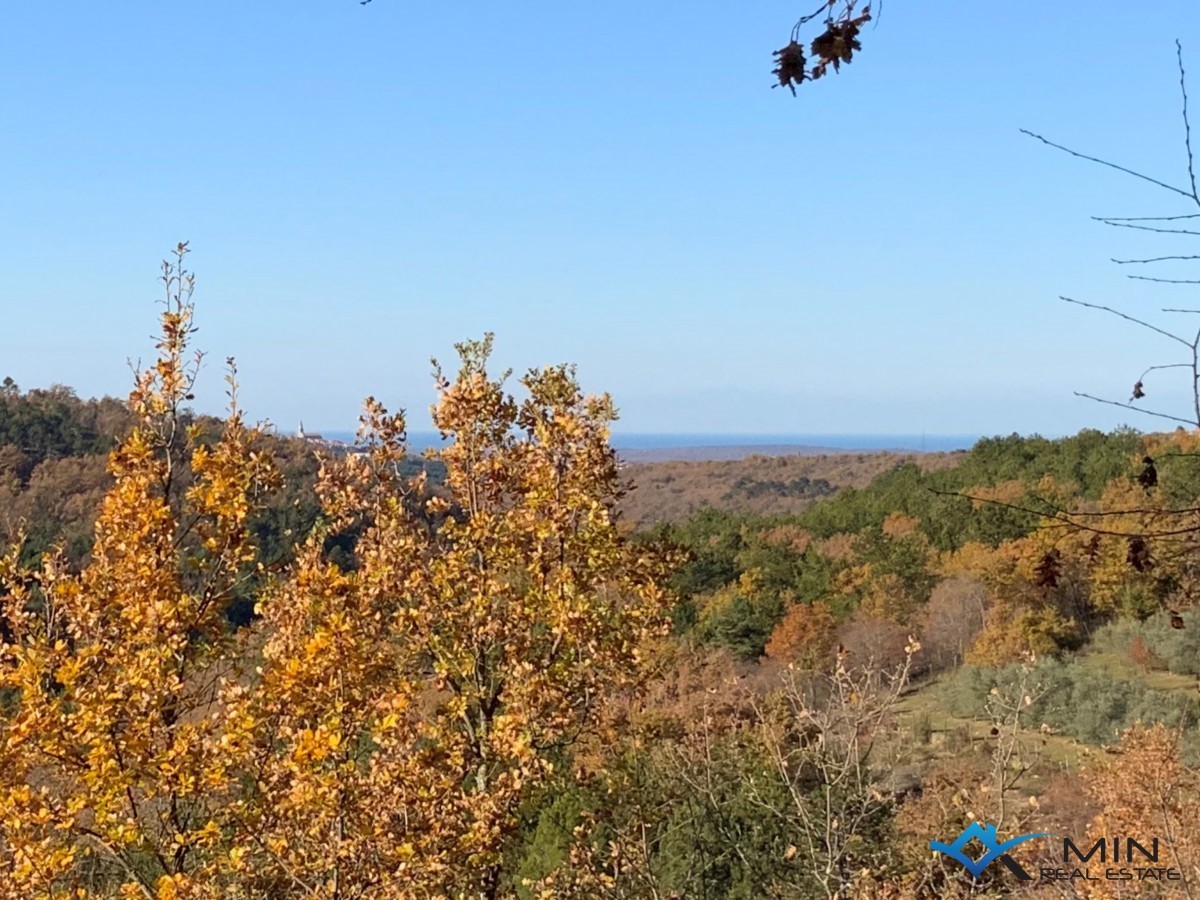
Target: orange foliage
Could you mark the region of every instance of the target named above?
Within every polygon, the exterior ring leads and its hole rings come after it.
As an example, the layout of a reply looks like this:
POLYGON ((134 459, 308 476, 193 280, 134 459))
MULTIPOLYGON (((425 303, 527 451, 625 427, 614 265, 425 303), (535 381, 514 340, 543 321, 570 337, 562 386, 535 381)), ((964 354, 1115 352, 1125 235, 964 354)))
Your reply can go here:
POLYGON ((795 525, 780 525, 765 529, 759 533, 759 537, 767 544, 788 548, 799 554, 805 553, 813 541, 812 534, 805 529, 795 525))
POLYGON ((766 656, 771 660, 784 663, 793 663, 804 669, 823 669, 831 664, 836 646, 836 622, 826 602, 793 604, 773 631, 766 645, 766 656))
POLYGON ((915 533, 921 524, 914 518, 899 512, 893 512, 886 517, 882 525, 882 530, 884 535, 891 538, 901 538, 915 533))
POLYGON ((988 610, 984 629, 980 632, 967 656, 967 661, 975 665, 1000 666, 1034 656, 1052 655, 1074 632, 1074 625, 1049 606, 1020 609, 1008 604, 1000 603, 988 610))
POLYGON ((983 543, 974 541, 965 543, 958 550, 942 554, 939 560, 938 569, 943 576, 948 577, 959 575, 967 576, 981 580, 987 575, 991 574, 999 564, 999 554, 997 550, 983 543))
POLYGON ((449 495, 430 498, 423 479, 401 479, 404 421, 368 399, 363 427, 369 452, 324 462, 318 486, 324 516, 288 571, 270 581, 256 558, 250 518, 277 482, 276 467, 237 409, 235 375, 229 374, 230 414, 215 444, 179 424, 197 369, 184 357, 192 327, 191 283, 179 246, 179 267, 165 266, 168 295, 157 364, 139 377, 129 402, 139 424, 109 459, 113 485, 101 504, 91 561, 73 575, 52 555, 37 572, 22 569, 17 550, 0 560, 0 611, 11 632, 0 645, 0 686, 8 706, 0 726, 0 898, 127 897, 241 900, 279 898, 495 896, 501 850, 517 823, 517 808, 553 769, 553 757, 593 723, 598 703, 639 676, 647 640, 666 633, 671 599, 661 586, 674 556, 628 541, 614 522, 620 482, 607 428, 615 413, 608 397, 583 396, 568 366, 531 371, 522 381, 529 398, 519 403, 485 372, 491 338, 458 346, 462 367, 453 381, 438 374, 434 424, 455 441, 442 454, 449 495), (260 619, 240 634, 231 633, 222 612, 244 590, 254 591, 260 619), (360 530, 351 569, 340 569, 326 555, 324 539, 352 525, 360 530))
POLYGON ((190 277, 164 263, 168 297, 156 367, 140 375, 129 401, 139 420, 131 436, 108 459, 114 484, 101 505, 90 563, 78 574, 67 573, 60 555, 50 555, 37 572, 21 571, 16 550, 0 563, 3 613, 13 632, 11 643, 0 645, 0 684, 14 699, 0 736, 0 815, 4 843, 0 858, 0 897, 60 896, 65 884, 77 888, 76 896, 105 896, 79 873, 101 871, 131 892, 148 896, 213 896, 222 830, 221 809, 238 783, 233 761, 220 740, 221 725, 213 709, 214 686, 232 667, 233 641, 221 612, 248 578, 255 555, 247 524, 260 496, 274 485, 274 468, 258 451, 258 433, 244 427, 232 386, 230 415, 216 444, 197 447, 198 429, 179 429, 179 412, 197 370, 184 357, 191 326, 190 277), (176 490, 189 446, 191 479, 182 498, 176 490))
MULTIPOLYGON (((1152 725, 1137 725, 1126 731, 1109 762, 1098 766, 1085 773, 1083 779, 1089 793, 1101 808, 1091 827, 1089 841, 1101 836, 1119 835, 1148 841, 1157 836, 1161 844, 1159 866, 1175 866, 1193 885, 1200 876, 1200 821, 1194 813, 1200 802, 1200 774, 1182 762, 1178 734, 1160 723, 1152 725)), ((1179 897, 1179 881, 1121 883, 1101 881, 1090 885, 1084 895, 1091 898, 1128 897, 1179 897)))
POLYGON ((855 535, 847 533, 837 533, 817 543, 817 551, 823 556, 832 562, 839 562, 853 558, 854 554, 855 535))
POLYGON ((939 568, 944 575, 967 575, 987 586, 991 601, 984 629, 980 634, 968 659, 978 664, 999 665, 1029 656, 1052 653, 1079 640, 1084 617, 1095 615, 1093 558, 1096 544, 1091 533, 1078 529, 1043 528, 994 548, 970 542, 954 553, 943 555, 939 568))
POLYGON ((982 485, 971 489, 971 496, 975 498, 977 507, 983 502, 993 502, 1015 504, 1020 504, 1029 490, 1022 480, 1011 480, 992 485, 982 485))
POLYGON ((860 600, 860 609, 864 614, 902 624, 909 623, 922 604, 922 599, 911 592, 900 577, 893 573, 887 573, 870 578, 866 584, 860 600))

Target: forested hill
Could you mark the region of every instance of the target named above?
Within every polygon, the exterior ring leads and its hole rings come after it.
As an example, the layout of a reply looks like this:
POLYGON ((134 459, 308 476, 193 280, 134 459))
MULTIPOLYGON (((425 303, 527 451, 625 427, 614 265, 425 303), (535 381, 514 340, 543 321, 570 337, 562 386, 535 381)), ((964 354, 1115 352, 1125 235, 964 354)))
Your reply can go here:
MULTIPOLYGON (((866 486, 846 488, 791 515, 764 516, 711 506, 680 522, 660 525, 656 531, 686 545, 694 555, 677 576, 687 600, 680 621, 700 625, 700 633, 751 660, 765 653, 772 633, 792 607, 829 602, 840 617, 862 615, 865 608, 897 634, 925 607, 935 584, 946 574, 969 569, 973 576, 996 574, 1009 566, 995 551, 1033 553, 1045 541, 1038 525, 1056 509, 1092 508, 1102 496, 1134 483, 1148 441, 1161 440, 1129 430, 1106 434, 1092 430, 1058 440, 1016 436, 980 440, 969 452, 954 455, 955 464, 928 468, 919 458, 894 461, 866 486), (985 557, 998 568, 988 572, 985 557)), ((1065 608, 1048 615, 1078 638, 1104 615, 1065 608)), ((1174 464, 1171 478, 1180 496, 1200 489, 1200 468, 1174 464)), ((1041 648, 1056 648, 1055 641, 1042 641, 1041 648)))
MULTIPOLYGON (((967 452, 924 456, 856 455, 627 467, 640 486, 624 512, 643 526, 632 537, 633 558, 670 557, 670 590, 659 595, 672 620, 642 646, 648 666, 638 693, 610 692, 594 728, 557 754, 545 782, 525 794, 494 862, 510 897, 537 897, 528 885, 601 873, 623 846, 642 846, 645 854, 626 865, 659 896, 829 896, 811 874, 835 871, 863 897, 930 898, 1003 891, 1003 883, 974 883, 928 856, 929 837, 956 835, 974 818, 994 822, 999 802, 1016 831, 1084 834, 1097 815, 1125 815, 1130 834, 1157 833, 1159 813, 1128 808, 1134 790, 1104 788, 1155 771, 1176 771, 1200 757, 1200 650, 1194 638, 1200 435, 1084 432, 1061 440, 1015 436, 981 440, 967 452), (1097 768, 1092 755, 1120 738, 1137 766, 1097 768), (815 789, 812 776, 842 771, 837 795, 815 789), (598 844, 582 846, 573 835, 592 822, 598 844)), ((132 422, 122 401, 80 399, 64 387, 23 393, 9 382, 0 395, 0 541, 24 535, 24 564, 58 544, 87 576, 95 514, 111 485, 105 457, 132 422)), ((332 520, 317 500, 315 448, 300 439, 262 437, 283 478, 247 523, 253 542, 245 580, 237 582, 214 635, 284 635, 301 602, 265 620, 261 600, 299 571, 293 592, 330 584, 330 622, 359 629, 344 651, 357 654, 380 637, 364 613, 344 616, 360 572, 388 554, 360 553, 364 514, 332 520), (316 566, 294 550, 323 521, 316 566)), ((459 552, 461 506, 440 521, 421 516, 445 497, 407 493, 416 527, 396 536, 429 535, 428 553, 459 552)), ((42 715, 76 670, 57 663, 36 679, 39 701, 20 707, 21 690, 0 691, 0 715, 42 715)), ((419 561, 409 575, 363 576, 366 596, 402 606, 426 576, 419 561)), ((200 419, 185 469, 222 444, 221 423, 200 419)), ((445 579, 446 603, 426 621, 439 628, 462 610, 460 579, 445 579)), ((0 647, 10 647, 29 607, 10 602, 0 623, 0 647)), ((298 641, 322 677, 329 669, 325 646, 306 636, 298 641)), ((121 612, 138 614, 141 588, 118 597, 121 612)), ((1183 783, 1183 809, 1200 801, 1200 779, 1183 783)), ((537 583, 504 574, 496 596, 537 583)), ((452 653, 483 632, 467 627, 446 644, 452 653)), ((535 655, 519 671, 544 673, 543 657, 535 655)), ((110 547, 98 571, 124 558, 110 547)), ((78 595, 107 611, 105 595, 78 595)), ((28 666, 50 656, 11 655, 28 666)), ((558 521, 575 523, 577 508, 566 508, 558 521)), ((547 518, 522 521, 534 535, 547 518)), ((381 660, 397 645, 384 637, 381 660)), ((427 465, 410 457, 408 475, 427 465)), ((45 644, 67 655, 72 643, 45 644)), ((22 575, 9 590, 38 580, 22 575)), ((233 464, 249 464, 242 447, 233 464)))
MULTIPOLYGON (((715 511, 735 516, 785 516, 802 514, 805 527, 820 538, 879 525, 889 513, 900 511, 919 519, 936 547, 947 549, 1013 520, 995 510, 968 516, 969 503, 937 494, 1014 480, 1032 482, 1048 475, 1062 483, 1076 485, 1084 497, 1094 498, 1124 468, 1139 445, 1138 434, 1087 432, 1061 440, 1014 436, 982 439, 968 452, 916 454, 862 453, 750 458, 736 461, 639 463, 627 466, 625 482, 631 489, 622 502, 625 519, 642 530, 669 522, 678 525, 699 514, 702 522, 715 511)), ((124 402, 115 398, 81 399, 67 386, 22 391, 8 378, 0 389, 0 536, 11 539, 18 524, 26 524, 31 552, 40 552, 60 539, 76 557, 86 548, 92 514, 107 484, 105 457, 133 421, 124 402)), ((309 446, 286 436, 271 441, 285 463, 289 507, 302 510, 297 520, 264 527, 261 537, 274 546, 285 529, 310 524, 316 508, 309 497, 316 470, 309 446)))
POLYGON ((70 388, 56 385, 48 389, 36 389, 23 393, 11 378, 6 378, 0 386, 0 444, 8 468, 27 476, 30 469, 45 460, 105 454, 129 428, 131 417, 124 403, 114 398, 80 400, 70 388))
POLYGON ((897 454, 883 451, 870 453, 859 452, 779 455, 753 455, 735 460, 634 462, 625 466, 625 482, 631 489, 621 503, 625 517, 637 527, 645 528, 664 523, 679 523, 707 508, 733 513, 757 515, 793 515, 847 487, 865 488, 877 477, 909 462, 923 471, 934 471, 957 465, 964 453, 897 454))

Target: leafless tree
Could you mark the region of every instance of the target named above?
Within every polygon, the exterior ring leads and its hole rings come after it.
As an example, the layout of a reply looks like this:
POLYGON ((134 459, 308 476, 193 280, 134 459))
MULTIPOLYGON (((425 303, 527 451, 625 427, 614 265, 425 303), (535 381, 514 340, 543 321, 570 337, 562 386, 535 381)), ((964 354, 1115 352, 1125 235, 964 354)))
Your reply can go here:
POLYGON ((986 587, 977 579, 961 575, 944 580, 935 587, 922 614, 921 643, 925 649, 927 665, 934 670, 951 669, 962 663, 969 648, 984 624, 987 599, 986 587))
MULTIPOLYGON (((1189 448, 1143 457, 1135 479, 1144 491, 1139 499, 1116 508, 1082 505, 1069 509, 1036 495, 1023 504, 1006 503, 990 498, 959 494, 977 502, 1002 506, 1041 517, 1041 528, 1092 533, 1092 559, 1114 540, 1124 545, 1121 549, 1130 568, 1152 584, 1159 603, 1175 628, 1184 627, 1181 615, 1170 605, 1180 602, 1190 605, 1200 589, 1200 505, 1189 495, 1184 502, 1168 502, 1169 493, 1160 492, 1160 482, 1171 483, 1171 467, 1158 471, 1166 457, 1191 457, 1171 460, 1170 465, 1193 463, 1200 454, 1189 448)), ((1173 325, 1166 318, 1160 323, 1107 306, 1064 296, 1062 301, 1100 311, 1158 335, 1180 354, 1153 363, 1131 378, 1131 396, 1127 401, 1076 391, 1077 396, 1170 422, 1193 433, 1200 430, 1200 329, 1173 325), (1168 371, 1186 374, 1189 396, 1188 409, 1148 408, 1138 402, 1157 391, 1157 375, 1151 384, 1151 374, 1168 371)), ((1029 137, 1079 159, 1123 173, 1172 196, 1183 208, 1146 216, 1093 216, 1103 226, 1166 236, 1200 238, 1200 191, 1197 187, 1185 66, 1180 41, 1176 41, 1185 169, 1181 186, 1129 167, 1078 151, 1024 129, 1029 137)), ((1162 277, 1162 264, 1188 264, 1200 260, 1200 254, 1168 253, 1146 257, 1113 259, 1114 264, 1131 270, 1127 277, 1142 284, 1198 285, 1200 278, 1162 277)), ((1169 317, 1200 314, 1200 307, 1166 306, 1159 313, 1169 317)))
MULTIPOLYGON (((1129 401, 1098 397, 1088 393, 1076 392, 1078 396, 1200 429, 1200 327, 1195 331, 1161 326, 1111 307, 1062 296, 1062 301, 1108 313, 1159 335, 1179 349, 1179 357, 1149 366, 1131 381, 1132 387, 1129 401), (1146 408, 1136 402, 1149 395, 1145 385, 1151 373, 1166 370, 1185 370, 1188 376, 1191 398, 1190 409, 1178 413, 1146 408)), ((1021 133, 1077 158, 1115 170, 1154 186, 1184 200, 1185 210, 1164 215, 1144 216, 1094 216, 1093 220, 1109 227, 1166 235, 1200 237, 1200 215, 1200 196, 1197 187, 1189 113, 1187 83, 1181 44, 1176 41, 1186 160, 1186 181, 1182 187, 1107 160, 1079 152, 1024 129, 1021 133)), ((1136 269, 1128 278, 1141 282, 1177 285, 1200 285, 1200 278, 1170 278, 1155 274, 1155 267, 1167 263, 1192 262, 1200 260, 1200 254, 1167 254, 1153 257, 1112 259, 1118 265, 1136 269)), ((1172 307, 1163 307, 1160 312, 1171 315, 1200 313, 1200 308, 1172 307)))
MULTIPOLYGON (((790 821, 796 837, 791 851, 828 898, 847 897, 856 874, 851 863, 872 819, 890 810, 895 798, 891 788, 879 780, 880 772, 891 771, 900 760, 894 755, 904 751, 904 742, 895 739, 895 708, 907 685, 919 644, 910 638, 902 664, 889 668, 872 665, 852 666, 843 651, 832 674, 815 680, 790 670, 785 676, 783 687, 775 699, 783 705, 778 711, 760 710, 762 744, 791 800, 790 821)), ((756 785, 747 785, 753 797, 756 785)))

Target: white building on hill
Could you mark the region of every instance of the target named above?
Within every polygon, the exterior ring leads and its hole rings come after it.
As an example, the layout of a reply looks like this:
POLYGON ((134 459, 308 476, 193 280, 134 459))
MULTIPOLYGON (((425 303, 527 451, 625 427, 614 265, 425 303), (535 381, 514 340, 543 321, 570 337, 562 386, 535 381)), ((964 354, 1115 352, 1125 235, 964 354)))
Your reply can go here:
POLYGON ((306 433, 301 419, 296 435, 296 437, 300 439, 320 443, 327 443, 320 433, 306 433))

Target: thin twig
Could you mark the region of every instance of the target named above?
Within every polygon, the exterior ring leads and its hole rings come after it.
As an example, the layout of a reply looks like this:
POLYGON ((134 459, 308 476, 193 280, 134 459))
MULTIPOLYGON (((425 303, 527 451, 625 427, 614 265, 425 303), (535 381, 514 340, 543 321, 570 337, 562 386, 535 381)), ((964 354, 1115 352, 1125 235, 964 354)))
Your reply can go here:
POLYGON ((1159 531, 1139 531, 1135 532, 1119 531, 1089 525, 1085 523, 1074 521, 1074 515, 1050 510, 1039 510, 986 497, 980 497, 956 491, 945 491, 933 488, 925 488, 935 494, 965 499, 977 503, 984 503, 1058 522, 1061 526, 1071 527, 1099 535, 1125 538, 1132 537, 1153 538, 1178 536, 1200 532, 1200 526, 1193 526, 1185 528, 1159 531))
POLYGON ((1128 275, 1125 277, 1135 280, 1140 280, 1159 283, 1172 284, 1200 284, 1200 279, 1172 279, 1148 276, 1132 275, 1128 275))
MULTIPOLYGON (((1109 518, 1119 516, 1178 516, 1200 514, 1200 506, 1176 508, 1153 508, 1141 507, 1084 511, 1071 511, 1063 508, 1040 494, 1030 493, 1031 497, 1041 503, 1054 515, 1061 518, 1109 518)), ((1177 455, 1200 455, 1200 454, 1162 454, 1159 459, 1177 455)), ((1200 532, 1200 526, 1195 529, 1200 532)))
POLYGON ((1196 214, 1186 214, 1167 216, 1118 217, 1111 216, 1097 217, 1108 221, 1121 222, 1164 221, 1174 221, 1186 219, 1200 218, 1200 213, 1196 214))
POLYGON ((1192 350, 1192 344, 1181 337, 1158 327, 1109 307, 1076 300, 1065 296, 1060 295, 1060 299, 1066 302, 1098 310, 1105 311, 1131 322, 1142 326, 1165 336, 1182 344, 1192 350))
POLYGON ((1145 370, 1137 380, 1140 382, 1144 379, 1146 375, 1153 371, 1174 368, 1191 368, 1191 363, 1180 363, 1178 364, 1168 364, 1152 366, 1145 370))
POLYGON ((1117 227, 1163 234, 1174 234, 1183 235, 1200 236, 1200 231, 1184 229, 1159 228, 1097 217, 1093 216, 1092 219, 1112 227, 1117 227))
POLYGON ((819 16, 823 13, 828 13, 835 5, 835 0, 824 0, 818 8, 812 13, 801 17, 793 27, 792 38, 793 42, 798 39, 800 29, 806 24, 819 16))
POLYGON ((1200 427, 1195 421, 1166 414, 1143 409, 1128 403, 1099 398, 1085 393, 1078 392, 1074 392, 1075 396, 1087 399, 1108 405, 1112 405, 1135 411, 1147 415, 1187 424, 1196 427, 1200 427))
POLYGON ((1171 255, 1144 259, 1120 259, 1112 258, 1111 261, 1119 265, 1136 264, 1147 264, 1168 261, 1185 261, 1200 260, 1200 255, 1171 255))
POLYGON ((1094 157, 1083 154, 1051 141, 1040 135, 1024 129, 1020 129, 1021 133, 1025 134, 1049 146, 1067 153, 1073 156, 1105 166, 1122 172, 1188 198, 1195 199, 1193 195, 1186 191, 1122 166, 1094 157))
POLYGON ((1185 129, 1185 145, 1188 161, 1187 166, 1192 199, 1200 206, 1200 196, 1197 192, 1197 188, 1191 139, 1190 123, 1188 112, 1188 97, 1186 85, 1186 74, 1182 57, 1182 49, 1181 42, 1176 38, 1177 59, 1180 76, 1180 83, 1182 98, 1182 116, 1185 129))
POLYGON ((1084 518, 1108 518, 1122 516, 1144 515, 1148 516, 1169 515, 1190 515, 1200 513, 1200 507, 1176 508, 1129 508, 1099 511, 1069 511, 1061 508, 1042 497, 1034 495, 1036 499, 1045 504, 1056 517, 1084 518))

